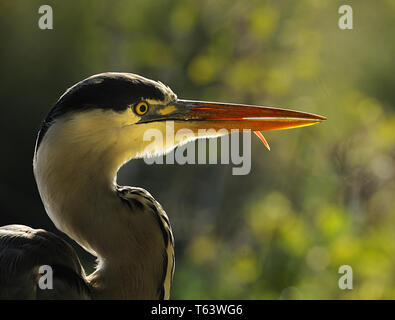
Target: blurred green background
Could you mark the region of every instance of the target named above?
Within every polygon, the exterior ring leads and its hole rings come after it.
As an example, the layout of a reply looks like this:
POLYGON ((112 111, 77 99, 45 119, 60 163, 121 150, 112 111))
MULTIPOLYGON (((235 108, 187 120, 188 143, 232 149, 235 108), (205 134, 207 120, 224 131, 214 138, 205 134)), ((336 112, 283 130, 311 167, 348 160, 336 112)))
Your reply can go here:
MULTIPOLYGON (((90 75, 107 71, 134 72, 166 83, 182 98, 246 103, 287 107, 328 116, 328 120, 321 125, 265 134, 273 150, 269 153, 258 139, 253 139, 251 174, 244 176, 232 176, 230 165, 147 165, 141 160, 132 161, 120 170, 119 184, 141 186, 150 191, 167 211, 172 223, 176 240, 176 266, 172 299, 311 299, 395 299, 395 78, 393 74, 395 67, 395 1, 333 1, 299 0, 266 1, 218 0, 52 1, 0 0, 0 96, 1 100, 0 225, 19 223, 55 231, 53 224, 46 215, 37 191, 32 172, 32 155, 37 131, 45 114, 67 87, 90 75), (354 270, 354 290, 338 289, 338 267, 349 264, 354 270), (44 4, 53 6, 54 30, 38 29, 38 7, 44 4), (354 13, 354 30, 340 30, 338 8, 344 4, 352 5, 354 13)), ((93 268, 94 258, 78 249, 88 273, 93 268)))

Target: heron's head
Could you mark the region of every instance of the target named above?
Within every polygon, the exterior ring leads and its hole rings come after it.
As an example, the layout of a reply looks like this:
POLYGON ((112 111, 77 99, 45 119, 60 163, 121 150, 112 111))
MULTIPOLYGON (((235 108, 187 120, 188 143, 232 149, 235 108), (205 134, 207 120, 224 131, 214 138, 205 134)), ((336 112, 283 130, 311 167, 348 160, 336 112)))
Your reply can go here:
POLYGON ((182 135, 183 139, 168 139, 169 132, 166 132, 166 121, 173 121, 174 132, 170 133, 175 135, 181 128, 196 135, 200 129, 215 129, 207 132, 206 136, 218 136, 221 129, 250 129, 254 131, 260 131, 293 128, 314 124, 324 120, 324 117, 302 112, 266 107, 186 100, 178 99, 171 89, 163 84, 134 74, 124 73, 103 73, 88 78, 78 83, 69 89, 63 94, 49 113, 45 120, 38 136, 36 148, 36 154, 43 144, 50 144, 71 154, 78 152, 94 155, 98 161, 104 158, 116 158, 116 162, 124 162, 132 157, 143 156, 148 152, 162 153, 189 139, 193 139, 192 135, 182 135), (158 144, 156 150, 152 149, 152 142, 144 136, 149 129, 154 129, 161 133, 164 141, 158 144), (148 151, 147 145, 151 145, 148 151))

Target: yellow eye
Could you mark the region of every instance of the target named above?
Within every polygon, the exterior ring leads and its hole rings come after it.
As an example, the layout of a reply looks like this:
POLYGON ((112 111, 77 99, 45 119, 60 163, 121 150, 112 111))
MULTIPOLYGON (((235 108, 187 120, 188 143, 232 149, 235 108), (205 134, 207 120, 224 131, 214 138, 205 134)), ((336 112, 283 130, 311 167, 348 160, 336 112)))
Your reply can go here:
POLYGON ((143 115, 148 112, 148 104, 146 102, 142 101, 138 103, 137 103, 134 108, 134 112, 138 115, 143 115))

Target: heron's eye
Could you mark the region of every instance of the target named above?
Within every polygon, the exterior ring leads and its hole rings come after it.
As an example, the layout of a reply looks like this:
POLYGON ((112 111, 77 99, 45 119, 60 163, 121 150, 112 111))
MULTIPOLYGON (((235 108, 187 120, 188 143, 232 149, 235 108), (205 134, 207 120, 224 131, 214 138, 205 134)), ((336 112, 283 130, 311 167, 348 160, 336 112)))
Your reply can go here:
POLYGON ((146 102, 142 101, 138 103, 137 103, 134 108, 134 112, 138 115, 140 115, 140 116, 145 114, 146 112, 147 114, 148 108, 148 104, 146 102))

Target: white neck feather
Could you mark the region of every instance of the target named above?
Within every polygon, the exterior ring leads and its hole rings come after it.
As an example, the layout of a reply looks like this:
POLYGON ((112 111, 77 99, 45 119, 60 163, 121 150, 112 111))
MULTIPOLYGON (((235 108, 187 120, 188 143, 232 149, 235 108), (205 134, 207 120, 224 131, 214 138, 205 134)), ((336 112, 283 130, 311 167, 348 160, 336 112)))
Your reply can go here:
MULTIPOLYGON (((115 191, 117 170, 127 161, 143 150, 142 141, 133 141, 142 137, 133 126, 112 126, 107 113, 104 117, 102 111, 98 111, 97 117, 91 113, 85 118, 80 115, 74 118, 59 120, 48 129, 34 157, 34 172, 40 194, 47 213, 58 229, 64 232, 99 259, 99 266, 91 278, 98 282, 106 282, 103 286, 107 291, 103 297, 109 297, 113 294, 119 294, 119 283, 130 283, 122 287, 125 291, 123 296, 128 298, 139 297, 154 298, 142 292, 141 278, 137 278, 131 274, 130 270, 141 276, 146 270, 146 252, 162 257, 162 252, 156 252, 156 234, 151 234, 145 229, 149 221, 134 222, 129 221, 133 215, 125 212, 115 191), (133 150, 133 146, 139 146, 140 150, 133 150), (136 244, 136 237, 140 237, 140 242, 136 244), (109 128, 100 130, 96 128, 109 128)), ((157 232, 154 227, 151 233, 157 232)))

